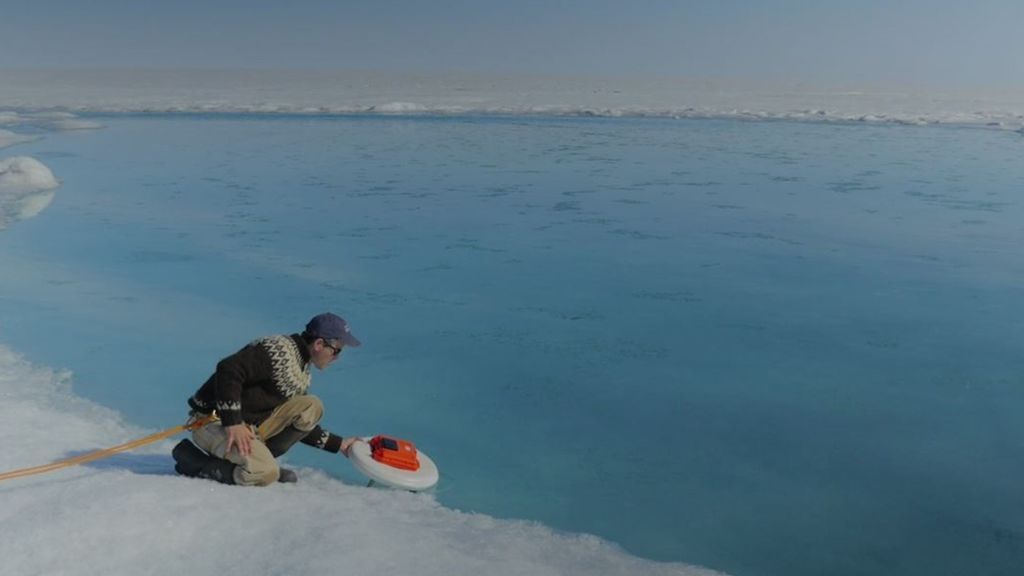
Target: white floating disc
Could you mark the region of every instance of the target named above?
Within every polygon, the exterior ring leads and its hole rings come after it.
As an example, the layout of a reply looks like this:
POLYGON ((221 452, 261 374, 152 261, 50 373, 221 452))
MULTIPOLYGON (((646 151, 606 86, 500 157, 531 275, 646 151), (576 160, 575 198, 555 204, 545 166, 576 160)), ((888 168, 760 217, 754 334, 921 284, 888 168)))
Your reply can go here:
POLYGON ((439 480, 439 472, 433 461, 422 451, 417 448, 417 454, 420 465, 419 469, 415 471, 399 469, 377 461, 373 459, 369 442, 370 438, 365 438, 364 442, 354 442, 349 449, 349 458, 357 469, 375 482, 395 488, 417 492, 429 489, 436 485, 439 480))

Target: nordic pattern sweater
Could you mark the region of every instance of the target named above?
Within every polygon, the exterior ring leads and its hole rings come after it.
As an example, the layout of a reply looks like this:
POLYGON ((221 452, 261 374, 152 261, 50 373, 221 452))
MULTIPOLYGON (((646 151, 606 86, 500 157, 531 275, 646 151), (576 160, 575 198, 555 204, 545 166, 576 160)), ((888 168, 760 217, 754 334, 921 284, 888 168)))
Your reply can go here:
MULTIPOLYGON (((234 354, 218 362, 215 372, 188 401, 189 406, 198 413, 208 414, 216 410, 224 427, 243 423, 258 426, 279 406, 294 396, 306 394, 311 380, 309 360, 310 354, 307 345, 298 334, 258 338, 234 354)), ((342 438, 323 429, 318 424, 301 442, 336 454, 340 449, 342 438)))

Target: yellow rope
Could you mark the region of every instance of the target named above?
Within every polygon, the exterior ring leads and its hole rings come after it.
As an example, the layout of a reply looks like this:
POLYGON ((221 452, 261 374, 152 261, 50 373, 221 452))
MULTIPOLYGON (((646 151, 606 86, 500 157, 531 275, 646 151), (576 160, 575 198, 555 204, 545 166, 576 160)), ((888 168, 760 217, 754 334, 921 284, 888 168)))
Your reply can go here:
POLYGON ((125 452, 175 435, 182 432, 196 429, 213 420, 215 415, 203 418, 191 420, 186 424, 173 427, 157 433, 109 448, 103 449, 43 465, 0 473, 0 481, 44 473, 108 457, 118 453, 125 452))

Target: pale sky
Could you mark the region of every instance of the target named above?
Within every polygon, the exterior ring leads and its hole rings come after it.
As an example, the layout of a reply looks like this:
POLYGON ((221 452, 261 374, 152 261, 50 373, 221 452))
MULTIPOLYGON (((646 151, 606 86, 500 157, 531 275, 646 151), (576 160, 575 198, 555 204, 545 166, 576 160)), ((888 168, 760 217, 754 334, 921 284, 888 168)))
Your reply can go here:
POLYGON ((868 0, 841 2, 833 0, 635 0, 616 2, 608 0, 427 1, 263 0, 0 0, 0 68, 293 68, 382 70, 386 71, 605 76, 658 76, 966 87, 994 87, 1024 83, 1024 0, 868 0))

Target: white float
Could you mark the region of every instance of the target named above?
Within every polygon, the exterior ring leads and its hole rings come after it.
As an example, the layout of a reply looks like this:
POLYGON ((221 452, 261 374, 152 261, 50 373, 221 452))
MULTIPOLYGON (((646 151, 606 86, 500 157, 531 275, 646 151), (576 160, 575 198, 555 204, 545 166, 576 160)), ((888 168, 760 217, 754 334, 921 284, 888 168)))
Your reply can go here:
POLYGON ((438 469, 433 461, 422 450, 416 449, 417 457, 420 465, 418 470, 413 471, 399 468, 378 461, 373 458, 370 443, 371 437, 365 437, 362 442, 354 442, 349 449, 349 458, 357 469, 373 482, 395 488, 417 492, 430 489, 438 483, 439 479, 438 469))

